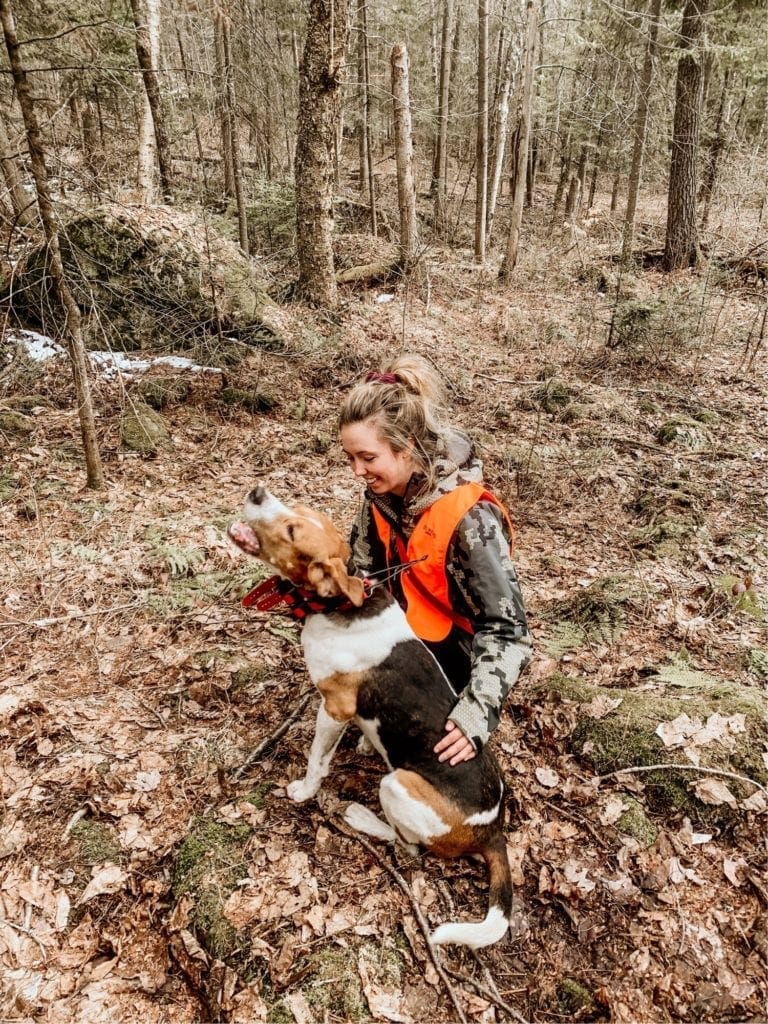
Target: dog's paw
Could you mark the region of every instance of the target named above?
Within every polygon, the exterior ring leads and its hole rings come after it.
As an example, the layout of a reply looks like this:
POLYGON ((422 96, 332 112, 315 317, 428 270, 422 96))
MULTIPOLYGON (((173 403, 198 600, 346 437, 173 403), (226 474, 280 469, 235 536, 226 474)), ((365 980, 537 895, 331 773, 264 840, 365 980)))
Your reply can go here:
POLYGON ((375 750, 374 746, 365 734, 362 734, 359 739, 356 748, 357 753, 359 754, 368 756, 373 754, 375 750))
POLYGON ((289 783, 286 789, 288 795, 291 800, 298 803, 304 802, 315 796, 319 790, 319 786, 313 785, 305 779, 300 779, 289 783))

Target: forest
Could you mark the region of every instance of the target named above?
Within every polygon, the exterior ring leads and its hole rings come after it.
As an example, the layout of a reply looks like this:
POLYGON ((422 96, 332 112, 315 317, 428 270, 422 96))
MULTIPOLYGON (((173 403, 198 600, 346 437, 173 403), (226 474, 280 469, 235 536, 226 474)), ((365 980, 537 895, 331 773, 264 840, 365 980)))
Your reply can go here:
POLYGON ((768 1003, 768 77, 766 5, 758 0, 277 0, 0 0, 0 1021, 64 1024, 239 1022, 243 1024, 659 1022, 764 1022, 768 1003), (479 951, 427 942, 438 923, 482 918, 488 901, 486 868, 468 857, 442 861, 353 833, 341 815, 349 800, 377 810, 382 761, 361 751, 350 728, 316 799, 295 805, 285 791, 303 773, 319 700, 304 667, 297 621, 240 603, 269 571, 238 552, 226 534, 255 483, 323 511, 348 532, 363 494, 338 442, 338 408, 353 385, 400 353, 420 353, 441 373, 455 423, 468 433, 515 525, 515 559, 534 642, 534 657, 508 698, 492 743, 508 785, 507 849, 515 890, 514 925, 502 940, 479 951))

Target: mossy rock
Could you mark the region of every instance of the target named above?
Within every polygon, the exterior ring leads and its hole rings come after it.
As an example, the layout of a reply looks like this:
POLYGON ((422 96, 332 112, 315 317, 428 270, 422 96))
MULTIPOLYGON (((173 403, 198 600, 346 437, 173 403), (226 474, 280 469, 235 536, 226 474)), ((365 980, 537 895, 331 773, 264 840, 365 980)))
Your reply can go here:
POLYGON ((137 403, 126 409, 121 419, 120 427, 122 444, 125 449, 147 456, 156 454, 158 449, 170 443, 170 432, 166 421, 162 415, 143 403, 137 403))
MULTIPOLYGON (((527 691, 535 699, 547 698, 587 705, 598 696, 620 702, 613 711, 598 719, 585 715, 578 721, 568 741, 573 753, 587 761, 599 775, 606 775, 624 768, 648 766, 664 763, 685 766, 642 773, 639 777, 646 787, 650 809, 661 814, 677 816, 685 815, 704 824, 733 822, 735 811, 728 805, 707 805, 698 800, 690 787, 698 776, 680 747, 666 748, 656 731, 660 723, 673 721, 684 714, 704 722, 714 713, 726 716, 745 715, 745 731, 730 748, 715 742, 697 748, 702 767, 728 771, 767 785, 768 774, 761 754, 768 740, 768 697, 761 689, 723 680, 688 668, 683 664, 665 666, 645 684, 654 686, 641 692, 595 686, 582 679, 556 673, 527 691)), ((737 800, 751 796, 756 791, 750 784, 727 779, 728 785, 737 800)))
POLYGON ((694 450, 700 450, 706 446, 708 438, 700 423, 690 417, 680 416, 666 421, 657 429, 656 436, 660 443, 666 445, 674 445, 694 450))
POLYGON ((24 395, 14 395, 6 397, 3 401, 4 405, 17 412, 28 415, 32 413, 35 408, 52 408, 52 403, 48 398, 40 394, 26 394, 24 395))
POLYGON ((186 377, 157 377, 144 380, 138 385, 138 392, 145 404, 157 411, 161 411, 168 406, 184 403, 189 397, 191 390, 191 383, 186 377))
POLYGON ((551 415, 562 414, 565 409, 572 402, 575 393, 566 383, 553 377, 540 387, 533 391, 531 397, 543 410, 551 415))
POLYGON ((19 412, 15 411, 8 411, 0 410, 0 435, 4 434, 8 436, 23 437, 30 435, 34 429, 34 424, 33 420, 19 412))
POLYGON ((11 475, 5 474, 0 474, 0 504, 5 503, 15 496, 19 486, 19 480, 11 475))
MULTIPOLYGON (((82 213, 61 226, 60 239, 61 254, 68 280, 84 316, 83 331, 87 347, 126 351, 141 349, 189 350, 203 336, 230 336, 257 347, 283 349, 294 331, 291 317, 272 301, 254 263, 199 213, 163 206, 143 207, 139 210, 106 204, 82 213)), ((47 246, 32 248, 17 265, 11 311, 18 324, 52 334, 59 316, 47 267, 47 246)), ((7 297, 7 287, 0 295, 0 300, 7 297)))
POLYGON ((221 393, 221 399, 225 404, 241 408, 250 413, 261 413, 273 411, 279 404, 279 400, 274 396, 266 392, 256 391, 234 387, 225 387, 221 393))
POLYGON ((244 824, 230 825, 207 818, 197 818, 192 825, 191 831, 177 850, 172 869, 172 891, 177 900, 188 893, 193 898, 192 922, 200 942, 214 959, 222 960, 237 969, 247 957, 243 943, 236 930, 224 915, 223 909, 228 897, 235 889, 239 880, 247 876, 245 849, 251 835, 251 828, 244 824))

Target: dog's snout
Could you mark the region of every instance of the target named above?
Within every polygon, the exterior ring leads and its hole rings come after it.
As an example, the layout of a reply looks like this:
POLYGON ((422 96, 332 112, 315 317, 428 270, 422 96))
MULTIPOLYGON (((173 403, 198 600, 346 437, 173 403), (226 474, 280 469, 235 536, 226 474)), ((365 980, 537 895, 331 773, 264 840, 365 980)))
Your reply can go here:
POLYGON ((250 491, 247 500, 251 505, 259 505, 263 503, 267 496, 267 491, 263 486, 258 485, 250 491))

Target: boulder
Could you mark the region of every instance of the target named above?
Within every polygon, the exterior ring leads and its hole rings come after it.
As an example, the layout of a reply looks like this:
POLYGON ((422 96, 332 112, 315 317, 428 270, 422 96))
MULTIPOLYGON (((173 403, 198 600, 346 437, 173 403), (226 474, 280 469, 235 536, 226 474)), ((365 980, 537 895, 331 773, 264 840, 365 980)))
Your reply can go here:
MULTIPOLYGON (((290 317, 271 300, 253 261, 244 255, 233 241, 221 235, 204 215, 164 206, 130 208, 106 204, 81 213, 60 228, 60 245, 67 278, 84 316, 83 329, 88 348, 121 350, 189 350, 206 340, 226 336, 247 344, 282 351, 291 332, 290 317)), ((51 292, 51 280, 47 268, 47 247, 43 244, 28 251, 19 262, 13 284, 11 314, 19 326, 31 327, 56 338, 61 326, 61 311, 51 292)), ((0 298, 11 298, 6 287, 0 298)))

